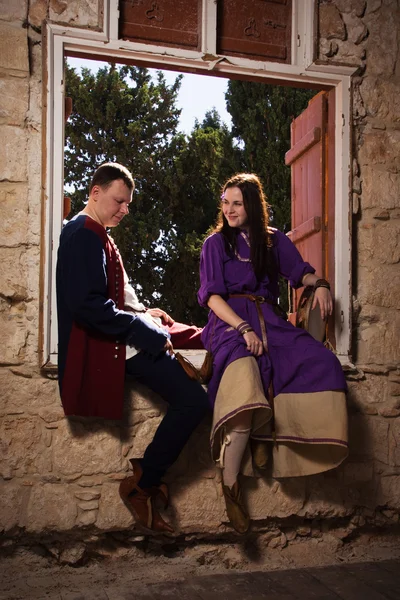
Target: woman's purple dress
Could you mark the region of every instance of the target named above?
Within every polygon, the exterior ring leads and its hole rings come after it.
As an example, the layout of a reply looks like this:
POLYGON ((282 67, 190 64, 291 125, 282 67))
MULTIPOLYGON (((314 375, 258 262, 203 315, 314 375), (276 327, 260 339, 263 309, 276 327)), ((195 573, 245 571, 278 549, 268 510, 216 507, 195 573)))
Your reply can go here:
MULTIPOLYGON (((264 302, 261 306, 266 326, 269 351, 256 359, 258 364, 266 396, 272 378, 274 396, 281 394, 318 392, 329 390, 346 390, 346 383, 340 363, 332 352, 305 331, 296 327, 274 312, 274 306, 264 302)), ((201 286, 198 293, 199 303, 205 308, 211 295, 216 294, 221 296, 241 318, 249 323, 262 340, 260 324, 255 303, 245 298, 229 298, 230 294, 248 293, 265 297, 276 303, 278 296, 278 274, 271 280, 266 276, 261 282, 257 281, 250 260, 250 249, 243 235, 238 232, 237 241, 237 255, 228 255, 222 234, 216 233, 207 238, 202 248, 200 270, 201 286)), ((250 356, 243 338, 238 332, 210 311, 208 322, 203 331, 202 338, 205 348, 212 351, 214 362, 213 374, 208 386, 209 401, 214 405, 219 383, 226 367, 235 360, 250 356)), ((300 287, 304 274, 316 272, 309 263, 305 262, 292 242, 281 231, 273 230, 273 252, 279 273, 295 288, 300 287)))

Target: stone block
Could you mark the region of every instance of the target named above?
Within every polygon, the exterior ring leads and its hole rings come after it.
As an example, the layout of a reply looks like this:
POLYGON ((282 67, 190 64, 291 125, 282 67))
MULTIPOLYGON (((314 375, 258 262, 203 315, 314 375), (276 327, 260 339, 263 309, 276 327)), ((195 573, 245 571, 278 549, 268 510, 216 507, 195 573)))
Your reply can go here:
POLYGON ((348 399, 349 407, 354 409, 358 412, 366 414, 377 414, 377 405, 383 403, 387 400, 388 394, 387 395, 388 384, 387 377, 376 375, 367 375, 364 380, 354 381, 348 381, 348 399))
POLYGON ((7 79, 0 79, 0 124, 23 126, 29 104, 29 84, 27 79, 9 78, 7 79))
POLYGON ((373 364, 377 364, 381 365, 390 364, 394 365, 398 364, 398 359, 400 351, 400 340, 398 334, 400 323, 400 318, 399 311, 384 309, 377 307, 372 307, 367 305, 362 308, 359 318, 360 325, 357 331, 356 350, 357 362, 364 365, 373 364))
MULTIPOLYGON (((400 204, 400 173, 393 173, 386 171, 381 167, 369 166, 363 169, 362 178, 363 183, 362 204, 364 209, 374 208, 389 209, 387 210, 398 208, 400 204)), ((400 112, 399 119, 400 121, 400 112)))
POLYGON ((371 13, 367 12, 363 20, 369 31, 369 35, 367 47, 367 55, 368 73, 371 75, 381 75, 388 79, 395 72, 398 48, 398 27, 393 25, 400 23, 400 11, 398 6, 394 7, 393 3, 386 3, 378 11, 371 13))
POLYGON ((211 423, 209 419, 205 419, 203 423, 194 431, 177 460, 168 471, 166 477, 166 481, 173 481, 179 478, 189 477, 197 479, 206 478, 215 479, 217 471, 212 460, 211 455, 209 439, 209 435, 211 427, 211 423))
POLYGON ((55 484, 33 485, 32 488, 27 509, 25 527, 29 533, 37 533, 67 531, 73 529, 75 525, 77 516, 77 508, 76 503, 70 492, 68 485, 55 484))
POLYGON ((400 269, 398 264, 388 265, 380 264, 369 267, 359 267, 358 274, 359 283, 358 290, 358 300, 362 306, 366 304, 387 308, 400 309, 400 269), (384 285, 377 285, 378 281, 384 283, 384 285))
POLYGON ((366 15, 373 13, 381 9, 383 1, 384 0, 368 0, 367 8, 366 11, 366 15))
POLYGON ((342 13, 354 13, 355 16, 360 17, 364 15, 367 3, 366 0, 335 0, 335 4, 338 10, 342 13))
MULTIPOLYGON (((400 224, 394 221, 376 221, 372 223, 362 222, 358 231, 358 261, 359 265, 366 267, 386 265, 394 265, 400 262, 400 224)), ((383 278, 381 283, 385 285, 383 278)))
POLYGON ((337 52, 331 61, 337 63, 345 64, 349 66, 356 66, 361 65, 363 60, 365 57, 365 50, 363 45, 358 45, 349 41, 338 43, 338 48, 337 52))
POLYGON ((389 395, 399 397, 400 395, 400 382, 395 380, 390 380, 389 378, 389 395))
POLYGON ((2 217, 0 224, 0 237, 3 247, 14 247, 26 244, 27 231, 29 230, 28 215, 27 186, 18 184, 12 184, 4 182, 0 184, 0 209, 2 217))
POLYGON ((363 99, 364 105, 369 116, 388 122, 394 122, 400 120, 400 107, 397 101, 398 97, 398 88, 396 81, 388 80, 383 77, 369 76, 363 78, 360 88, 360 93, 363 99))
POLYGON ((6 368, 0 368, 0 388, 2 393, 0 409, 0 415, 8 415, 21 413, 23 412, 28 415, 39 415, 45 424, 59 421, 63 419, 64 415, 59 397, 57 381, 46 379, 38 376, 34 371, 30 375, 28 371, 19 373, 6 368))
POLYGON ((97 510, 81 510, 79 507, 78 514, 78 518, 77 522, 79 526, 86 527, 95 523, 97 518, 97 510))
POLYGON ((319 7, 319 32, 320 38, 346 40, 346 29, 340 12, 334 4, 321 4, 319 7))
POLYGON ((369 416, 356 414, 349 416, 349 440, 350 456, 353 461, 357 458, 374 459, 379 461, 384 464, 389 465, 389 444, 388 440, 389 428, 389 422, 381 416, 369 416))
POLYGON ((0 387, 2 394, 2 399, 0 409, 0 415, 15 414, 19 412, 25 412, 32 415, 40 414, 45 421, 49 422, 63 418, 63 414, 59 397, 57 381, 50 380, 37 376, 34 370, 25 369, 21 371, 4 368, 0 368, 0 387), (45 411, 52 411, 48 413, 45 411))
POLYGON ((0 531, 5 533, 16 527, 21 525, 23 508, 26 504, 29 493, 29 489, 20 485, 14 481, 0 482, 0 531))
MULTIPOLYGON (((27 135, 25 130, 19 127, 2 125, 0 128, 0 137, 2 141, 0 148, 0 181, 19 182, 25 182, 27 179, 27 135)), ((19 224, 23 231, 24 222, 19 224)), ((25 219, 27 221, 27 213, 25 219)))
POLYGON ((346 462, 343 467, 343 477, 344 483, 348 485, 352 485, 360 483, 369 483, 373 478, 374 471, 373 466, 373 461, 367 462, 346 462))
POLYGON ((364 171, 363 167, 380 166, 387 172, 398 173, 400 170, 400 156, 398 149, 400 142, 400 130, 381 130, 371 129, 363 133, 361 144, 359 149, 358 158, 361 169, 361 175, 364 171))
POLYGON ((162 417, 151 417, 153 418, 148 418, 142 423, 141 423, 135 427, 135 436, 133 441, 132 456, 137 457, 142 457, 146 449, 150 442, 153 438, 156 430, 158 426, 162 419, 162 417))
POLYGON ((328 518, 338 518, 346 516, 352 512, 352 508, 346 500, 346 491, 343 485, 342 479, 343 465, 337 469, 320 474, 307 478, 306 483, 306 499, 303 506, 298 510, 297 514, 302 517, 315 519, 328 518))
POLYGON ((136 412, 142 410, 151 410, 156 409, 165 411, 166 407, 166 403, 157 394, 150 390, 147 386, 139 384, 128 378, 125 390, 125 405, 128 412, 136 412))
MULTIPOLYGON (((0 286, 3 297, 14 302, 19 301, 28 300, 29 297, 28 284, 27 252, 26 247, 19 247, 13 248, 0 247, 0 263, 2 267, 0 275, 0 286)), ((39 267, 39 261, 36 266, 39 267)), ((38 254, 36 259, 39 259, 38 254)))
POLYGON ((50 0, 49 15, 50 20, 56 23, 72 25, 78 27, 94 29, 101 29, 103 21, 103 0, 68 0, 68 2, 64 0, 50 0))
POLYGON ((96 523, 97 528, 103 531, 127 529, 133 526, 134 520, 131 514, 122 501, 119 495, 119 482, 111 484, 104 484, 102 487, 101 498, 99 504, 99 508, 96 523))
POLYGON ((22 28, 21 24, 10 24, 0 21, 0 69, 5 69, 10 72, 19 75, 28 76, 29 72, 28 43, 27 28, 22 28))
POLYGON ((60 422, 58 428, 54 429, 52 449, 53 455, 53 471, 58 474, 69 475, 75 474, 84 475, 93 475, 101 473, 112 473, 120 471, 122 466, 120 431, 118 427, 111 427, 104 425, 83 424, 77 420, 71 421, 65 420, 60 422))
POLYGON ((360 18, 359 19, 353 11, 352 13, 343 15, 343 19, 346 27, 347 33, 347 38, 352 44, 358 45, 365 40, 368 35, 368 29, 364 22, 360 18))
POLYGON ((296 514, 303 507, 305 498, 305 483, 304 478, 293 478, 280 481, 268 480, 261 478, 249 480, 249 485, 243 485, 244 493, 251 518, 257 520, 263 520, 270 517, 283 518, 296 514))
POLYGON ((23 21, 26 17, 28 0, 0 0, 0 20, 5 21, 17 21, 15 20, 23 21))
POLYGON ((188 482, 174 482, 170 487, 173 509, 169 509, 166 513, 166 517, 178 532, 213 532, 217 531, 222 522, 227 522, 227 518, 225 512, 225 504, 220 486, 217 486, 214 480, 206 479, 199 479, 188 482))
POLYGON ((47 447, 43 438, 43 426, 39 417, 28 417, 20 415, 14 416, 3 417, 0 426, 0 438, 1 450, 0 467, 2 472, 10 470, 15 476, 22 476, 28 474, 39 474, 51 471, 51 458, 50 449, 47 447))
POLYGON ((30 3, 29 10, 28 18, 30 25, 36 27, 40 27, 47 16, 48 6, 48 0, 35 0, 30 3))
POLYGON ((400 509, 400 476, 396 475, 388 475, 380 478, 375 500, 375 504, 379 506, 385 506, 386 508, 398 510, 400 509))
POLYGON ((0 297, 0 363, 7 365, 15 365, 22 364, 26 357, 26 346, 28 335, 26 326, 25 303, 19 303, 16 305, 9 304, 0 297))
POLYGON ((90 501, 84 501, 78 502, 78 508, 83 511, 94 511, 98 509, 99 505, 99 504, 98 500, 94 500, 90 501))
POLYGON ((400 466, 400 420, 397 418, 391 420, 389 426, 389 464, 392 466, 400 466))
MULTIPOLYGON (((36 68, 38 71, 37 75, 32 76, 29 82, 29 108, 27 114, 27 123, 31 131, 41 134, 42 116, 42 101, 43 97, 42 90, 41 67, 42 67, 41 60, 42 56, 41 52, 36 58, 35 53, 37 50, 37 46, 35 46, 35 52, 33 52, 37 64, 36 68)), ((30 156, 27 162, 32 163, 35 158, 36 162, 40 165, 41 161, 41 155, 35 157, 30 156)))
MULTIPOLYGON (((42 154, 41 147, 41 135, 36 131, 31 131, 28 140, 28 162, 27 166, 29 183, 29 191, 28 195, 29 209, 29 228, 26 233, 26 242, 30 245, 39 247, 43 243, 41 239, 42 232, 41 213, 42 190, 41 185, 41 178, 39 174, 40 170, 40 162, 42 154)), ((36 276, 38 280, 38 268, 36 265, 36 276)))
POLYGON ((101 496, 101 490, 94 489, 92 490, 87 490, 83 491, 79 489, 78 490, 74 492, 75 497, 82 501, 87 502, 93 501, 94 500, 98 500, 101 496))

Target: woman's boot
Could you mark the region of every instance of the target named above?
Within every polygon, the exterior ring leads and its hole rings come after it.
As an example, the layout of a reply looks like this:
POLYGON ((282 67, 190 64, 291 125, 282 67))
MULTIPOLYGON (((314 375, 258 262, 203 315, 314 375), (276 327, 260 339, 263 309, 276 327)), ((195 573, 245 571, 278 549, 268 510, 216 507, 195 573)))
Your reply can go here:
POLYGON ((244 505, 242 495, 242 491, 238 479, 230 489, 228 486, 222 485, 223 494, 225 499, 227 515, 232 526, 239 534, 244 534, 249 530, 250 524, 250 518, 244 505))

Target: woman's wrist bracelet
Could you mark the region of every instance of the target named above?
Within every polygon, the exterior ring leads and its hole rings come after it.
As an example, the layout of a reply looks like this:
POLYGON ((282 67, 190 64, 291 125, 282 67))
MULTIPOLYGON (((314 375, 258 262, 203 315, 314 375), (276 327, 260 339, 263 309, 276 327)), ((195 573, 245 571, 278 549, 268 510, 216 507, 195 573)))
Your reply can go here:
POLYGON ((244 321, 242 321, 236 328, 239 333, 241 333, 243 329, 249 328, 250 326, 248 322, 244 321))
POLYGON ((246 333, 254 331, 254 330, 248 322, 244 321, 242 321, 236 328, 239 334, 243 336, 246 333))
POLYGON ((315 291, 318 288, 323 287, 329 290, 330 290, 330 285, 328 281, 326 279, 320 278, 315 282, 314 287, 315 291))
POLYGON ((244 329, 245 330, 240 331, 240 333, 242 336, 247 333, 249 332, 253 332, 254 331, 252 327, 250 325, 249 327, 244 329))

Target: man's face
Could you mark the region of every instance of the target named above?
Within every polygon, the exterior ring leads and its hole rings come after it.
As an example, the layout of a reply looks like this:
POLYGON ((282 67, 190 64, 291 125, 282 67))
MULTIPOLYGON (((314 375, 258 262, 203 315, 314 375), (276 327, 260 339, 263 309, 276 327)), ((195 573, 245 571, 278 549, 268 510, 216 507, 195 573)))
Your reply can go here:
POLYGON ((91 196, 94 201, 96 214, 100 223, 105 227, 116 227, 120 222, 129 212, 129 205, 132 200, 132 195, 133 191, 128 188, 122 179, 115 180, 106 188, 98 186, 94 186, 91 192, 91 196))

